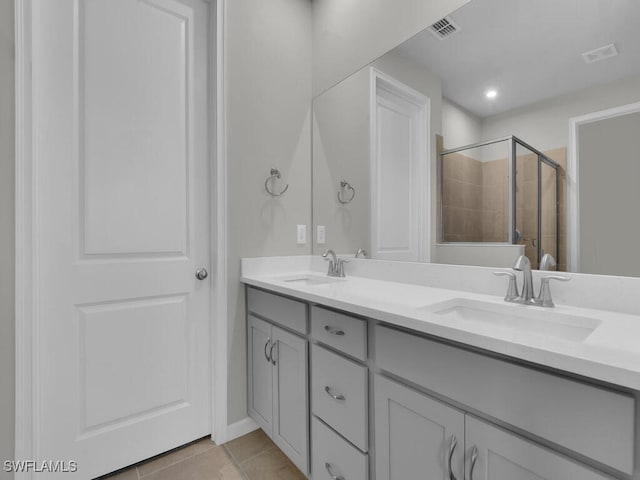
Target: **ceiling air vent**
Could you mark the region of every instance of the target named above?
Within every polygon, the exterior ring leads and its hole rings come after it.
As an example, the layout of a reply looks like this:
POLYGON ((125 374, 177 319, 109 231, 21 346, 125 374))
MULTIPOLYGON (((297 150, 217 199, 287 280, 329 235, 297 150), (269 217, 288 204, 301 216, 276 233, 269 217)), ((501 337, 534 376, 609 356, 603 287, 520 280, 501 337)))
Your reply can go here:
POLYGON ((449 37, 454 34, 460 31, 460 27, 449 17, 446 17, 434 23, 430 28, 431 33, 435 35, 438 39, 442 40, 449 37))
POLYGON ((582 54, 584 61, 588 64, 596 62, 610 58, 619 55, 615 44, 610 44, 605 46, 604 46, 582 54))

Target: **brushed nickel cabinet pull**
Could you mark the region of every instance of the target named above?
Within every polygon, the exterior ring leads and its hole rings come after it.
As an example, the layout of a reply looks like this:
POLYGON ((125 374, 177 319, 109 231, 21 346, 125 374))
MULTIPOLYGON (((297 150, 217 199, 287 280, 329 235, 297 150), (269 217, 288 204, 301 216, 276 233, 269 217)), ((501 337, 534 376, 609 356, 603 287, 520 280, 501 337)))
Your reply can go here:
POLYGON ((457 479, 454 474, 452 468, 452 459, 455 449, 457 445, 457 440, 454 434, 451 438, 448 457, 449 479, 450 480, 457 480, 457 479))
POLYGON ((343 401, 346 398, 342 395, 338 394, 337 395, 332 392, 330 387, 329 386, 325 386, 325 392, 331 397, 335 400, 343 401))
POLYGON ((478 452, 477 447, 474 446, 472 450, 471 463, 470 471, 469 480, 473 480, 473 474, 475 465, 478 458, 478 452))
MULTIPOLYGON (((271 340, 272 339, 268 338, 266 344, 265 342, 264 350, 264 354, 267 361, 268 362, 270 363, 271 362, 271 358, 269 353, 267 353, 267 349, 268 349, 270 342, 271 344, 271 340)), ((272 346, 271 348, 273 348, 272 346)))
POLYGON ((269 352, 269 356, 273 365, 276 365, 276 360, 273 354, 274 347, 276 346, 277 342, 273 342, 271 348, 269 352))
POLYGON ((325 331, 326 331, 331 334, 338 336, 344 336, 345 334, 346 333, 342 330, 336 329, 328 325, 324 327, 325 331))
POLYGON ((325 467, 330 476, 332 480, 345 480, 345 477, 341 476, 336 476, 333 472, 331 464, 327 462, 325 462, 325 467))

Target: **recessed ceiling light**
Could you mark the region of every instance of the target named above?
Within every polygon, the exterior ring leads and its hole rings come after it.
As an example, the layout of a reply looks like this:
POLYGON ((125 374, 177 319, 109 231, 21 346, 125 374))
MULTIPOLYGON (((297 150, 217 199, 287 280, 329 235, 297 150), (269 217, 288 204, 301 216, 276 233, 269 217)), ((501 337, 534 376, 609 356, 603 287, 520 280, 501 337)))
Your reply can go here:
POLYGON ((498 93, 497 90, 493 89, 489 89, 485 94, 486 98, 491 99, 492 99, 496 98, 498 93))

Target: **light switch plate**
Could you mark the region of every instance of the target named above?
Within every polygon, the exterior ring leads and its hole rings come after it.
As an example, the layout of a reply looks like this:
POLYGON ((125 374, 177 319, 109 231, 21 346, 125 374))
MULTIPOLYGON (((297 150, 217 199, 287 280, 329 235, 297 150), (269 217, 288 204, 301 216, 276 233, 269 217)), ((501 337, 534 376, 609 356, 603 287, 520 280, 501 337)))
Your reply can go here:
POLYGON ((326 241, 325 236, 325 226, 323 225, 318 225, 317 228, 317 244, 322 245, 320 244, 325 244, 326 241))
POLYGON ((297 225, 297 244, 306 244, 306 225, 297 225))

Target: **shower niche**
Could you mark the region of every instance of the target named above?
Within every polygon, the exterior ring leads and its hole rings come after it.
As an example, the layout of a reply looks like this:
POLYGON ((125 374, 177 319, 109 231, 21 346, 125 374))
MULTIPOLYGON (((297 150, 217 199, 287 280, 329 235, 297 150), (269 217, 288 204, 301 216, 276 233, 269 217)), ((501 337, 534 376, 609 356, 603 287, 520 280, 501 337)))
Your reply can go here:
MULTIPOLYGON (((438 240, 440 244, 473 245, 521 245, 534 268, 538 268, 540 260, 545 253, 553 255, 561 271, 566 263, 561 236, 564 204, 561 200, 564 165, 513 135, 502 138, 440 151, 438 169, 439 188, 438 203, 439 217, 438 240)), ((563 164, 567 154, 560 151, 563 164)))

